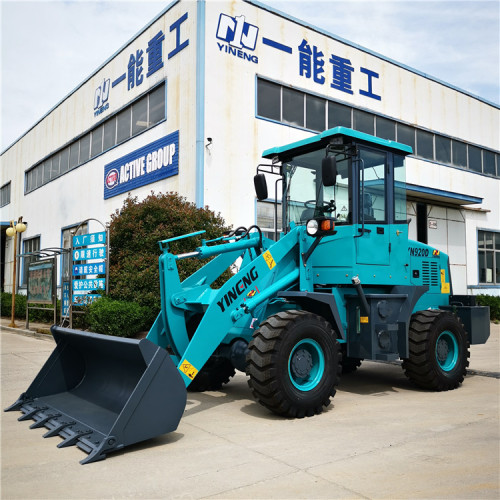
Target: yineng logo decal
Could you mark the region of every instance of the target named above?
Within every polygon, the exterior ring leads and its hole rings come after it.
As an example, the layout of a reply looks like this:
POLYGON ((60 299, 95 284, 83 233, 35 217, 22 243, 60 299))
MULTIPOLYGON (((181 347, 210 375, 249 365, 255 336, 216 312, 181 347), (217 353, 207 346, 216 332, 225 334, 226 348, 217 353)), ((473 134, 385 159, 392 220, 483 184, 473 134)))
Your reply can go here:
POLYGON ((107 102, 109 97, 110 87, 110 79, 104 79, 101 85, 96 88, 94 98, 94 116, 98 116, 109 108, 109 102, 107 102))
POLYGON ((259 28, 246 22, 244 15, 233 17, 221 13, 216 34, 216 38, 226 43, 217 42, 219 50, 228 54, 254 63, 258 63, 258 57, 247 51, 255 51, 259 28))

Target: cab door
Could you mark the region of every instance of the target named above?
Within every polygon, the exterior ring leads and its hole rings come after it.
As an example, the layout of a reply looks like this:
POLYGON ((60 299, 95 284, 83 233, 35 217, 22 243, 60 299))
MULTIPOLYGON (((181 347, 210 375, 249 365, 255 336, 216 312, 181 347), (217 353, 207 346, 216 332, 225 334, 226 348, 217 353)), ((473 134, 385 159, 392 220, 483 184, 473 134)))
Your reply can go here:
POLYGON ((357 199, 357 218, 358 234, 356 238, 356 262, 359 264, 390 265, 390 238, 388 222, 387 199, 387 154, 381 151, 360 147, 357 163, 358 184, 357 199))

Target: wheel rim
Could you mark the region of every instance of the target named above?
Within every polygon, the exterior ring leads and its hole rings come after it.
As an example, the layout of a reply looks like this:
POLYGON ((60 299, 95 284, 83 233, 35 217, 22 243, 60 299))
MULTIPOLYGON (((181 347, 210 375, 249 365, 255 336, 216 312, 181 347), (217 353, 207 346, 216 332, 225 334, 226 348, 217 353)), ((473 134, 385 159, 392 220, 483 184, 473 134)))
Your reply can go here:
POLYGON ((294 387, 302 391, 309 391, 316 387, 322 378, 325 368, 325 360, 323 351, 319 344, 312 339, 305 339, 296 344, 289 357, 288 366, 289 377, 294 387))
POLYGON ((459 350, 457 341, 454 335, 449 331, 443 331, 437 339, 436 348, 436 359, 440 368, 445 371, 451 371, 456 366, 458 358, 459 350))

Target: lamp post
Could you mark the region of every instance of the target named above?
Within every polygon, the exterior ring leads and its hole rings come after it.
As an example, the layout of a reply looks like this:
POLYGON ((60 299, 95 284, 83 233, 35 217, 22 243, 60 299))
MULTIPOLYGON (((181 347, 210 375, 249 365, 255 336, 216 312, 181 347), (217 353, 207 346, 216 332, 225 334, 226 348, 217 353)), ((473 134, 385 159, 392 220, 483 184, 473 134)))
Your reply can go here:
POLYGON ((9 237, 14 237, 14 246, 13 269, 12 294, 11 322, 9 325, 9 327, 17 328, 14 318, 15 318, 15 303, 16 281, 17 255, 17 234, 26 231, 26 224, 22 220, 22 215, 15 224, 14 220, 10 222, 10 227, 6 231, 6 235, 9 237))

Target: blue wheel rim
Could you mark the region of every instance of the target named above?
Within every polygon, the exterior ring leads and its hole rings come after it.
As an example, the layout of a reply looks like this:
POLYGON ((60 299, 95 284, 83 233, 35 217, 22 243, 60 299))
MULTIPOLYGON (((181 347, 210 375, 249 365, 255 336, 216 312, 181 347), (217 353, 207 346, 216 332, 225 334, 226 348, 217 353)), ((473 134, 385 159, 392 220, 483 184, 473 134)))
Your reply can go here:
POLYGON ((457 363, 459 354, 459 347, 455 336, 450 331, 446 330, 441 333, 438 338, 436 344, 436 359, 439 366, 442 370, 448 372, 454 369, 457 363))
POLYGON ((304 339, 296 344, 289 357, 288 364, 288 369, 289 377, 294 387, 301 391, 309 391, 315 388, 319 383, 323 376, 325 369, 325 359, 323 351, 320 345, 314 339, 304 339))

